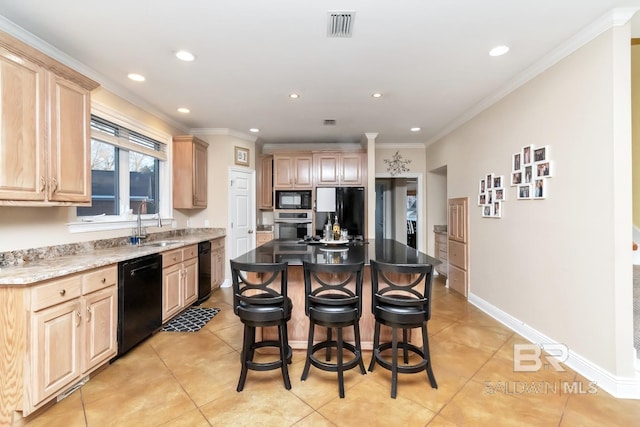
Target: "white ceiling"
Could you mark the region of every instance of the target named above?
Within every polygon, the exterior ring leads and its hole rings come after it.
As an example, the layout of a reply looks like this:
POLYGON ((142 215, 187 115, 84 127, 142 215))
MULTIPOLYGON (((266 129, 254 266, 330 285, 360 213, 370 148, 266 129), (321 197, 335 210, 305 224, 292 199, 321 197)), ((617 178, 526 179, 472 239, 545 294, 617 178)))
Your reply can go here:
POLYGON ((394 143, 429 142, 474 108, 484 103, 572 37, 617 6, 640 5, 636 0, 482 0, 344 0, 340 1, 262 0, 0 0, 0 15, 79 62, 81 70, 112 91, 190 132, 196 129, 226 128, 249 136, 249 128, 260 128, 259 140, 266 143, 303 142, 360 142, 366 132, 378 133, 377 142, 394 143), (327 11, 352 10, 356 12, 352 38, 327 38, 327 11), (173 56, 178 49, 186 49, 197 55, 197 61, 185 64, 173 56), (502 57, 489 57, 489 49, 500 44, 510 45, 511 51, 502 57), (147 76, 144 83, 134 83, 125 77, 133 71, 147 76), (184 116, 175 110, 183 105, 192 111, 184 116), (323 126, 324 119, 336 119, 336 126, 323 126), (298 101, 287 98, 292 91, 300 94, 298 101), (372 99, 372 92, 383 92, 383 98, 372 99), (409 132, 409 127, 422 127, 420 133, 409 132))

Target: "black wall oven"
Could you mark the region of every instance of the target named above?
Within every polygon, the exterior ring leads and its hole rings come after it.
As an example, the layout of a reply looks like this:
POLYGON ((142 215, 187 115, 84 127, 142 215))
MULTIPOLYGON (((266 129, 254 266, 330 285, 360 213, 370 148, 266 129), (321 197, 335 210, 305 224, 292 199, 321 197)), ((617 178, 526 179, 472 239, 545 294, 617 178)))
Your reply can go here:
POLYGON ((276 209, 287 209, 308 210, 312 209, 312 190, 276 190, 276 209))

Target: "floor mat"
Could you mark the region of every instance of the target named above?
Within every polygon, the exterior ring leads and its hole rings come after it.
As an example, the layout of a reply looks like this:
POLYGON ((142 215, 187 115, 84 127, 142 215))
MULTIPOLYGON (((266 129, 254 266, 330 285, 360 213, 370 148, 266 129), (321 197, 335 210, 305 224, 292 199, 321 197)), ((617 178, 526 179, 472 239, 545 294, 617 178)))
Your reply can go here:
POLYGON ((162 327, 161 331, 174 332, 194 332, 199 330, 211 320, 220 310, 219 308, 191 307, 170 321, 162 327))

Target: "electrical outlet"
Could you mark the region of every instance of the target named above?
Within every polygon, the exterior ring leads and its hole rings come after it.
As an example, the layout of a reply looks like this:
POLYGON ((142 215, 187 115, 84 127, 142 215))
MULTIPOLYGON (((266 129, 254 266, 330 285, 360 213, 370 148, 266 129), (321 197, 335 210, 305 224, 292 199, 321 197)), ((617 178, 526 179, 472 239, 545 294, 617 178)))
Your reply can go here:
POLYGON ((188 218, 186 221, 186 227, 189 228, 190 226, 190 221, 188 218))
POLYGON ((204 220, 204 227, 209 227, 209 220, 204 220))

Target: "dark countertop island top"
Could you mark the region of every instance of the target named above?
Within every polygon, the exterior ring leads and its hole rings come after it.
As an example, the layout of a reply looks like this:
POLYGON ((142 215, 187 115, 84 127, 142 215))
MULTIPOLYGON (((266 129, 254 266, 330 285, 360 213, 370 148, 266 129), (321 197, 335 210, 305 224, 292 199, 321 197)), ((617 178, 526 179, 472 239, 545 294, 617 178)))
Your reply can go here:
POLYGON ((290 266, 302 265, 303 260, 310 262, 334 264, 363 262, 368 266, 371 260, 399 264, 426 264, 439 265, 441 261, 406 245, 392 239, 376 240, 368 240, 341 245, 306 244, 290 240, 281 240, 275 239, 234 259, 234 261, 248 263, 261 263, 288 262, 290 266))

